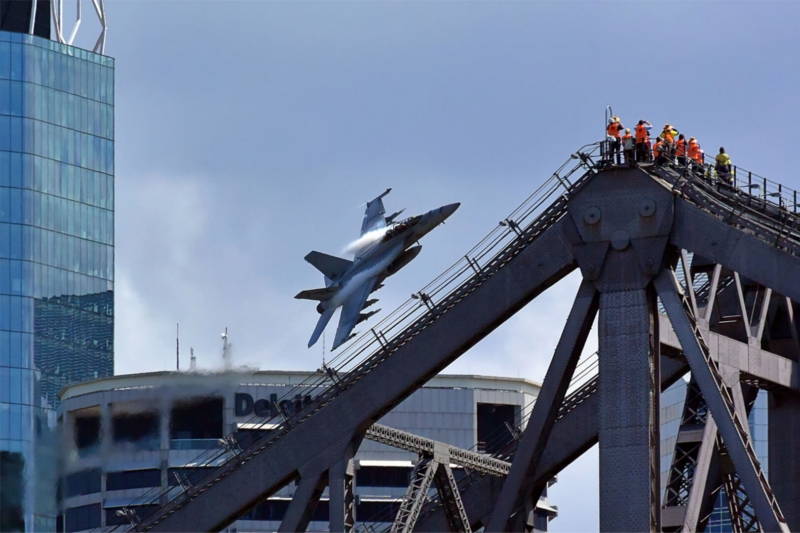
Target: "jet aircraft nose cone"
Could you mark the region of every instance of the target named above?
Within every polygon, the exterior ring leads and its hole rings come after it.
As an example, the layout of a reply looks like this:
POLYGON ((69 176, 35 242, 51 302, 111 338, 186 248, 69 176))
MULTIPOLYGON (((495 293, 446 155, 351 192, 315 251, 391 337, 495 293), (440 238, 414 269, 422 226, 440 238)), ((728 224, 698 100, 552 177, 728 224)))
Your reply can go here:
POLYGON ((456 203, 450 204, 440 207, 440 211, 444 216, 445 219, 452 215, 460 206, 460 203, 456 203))

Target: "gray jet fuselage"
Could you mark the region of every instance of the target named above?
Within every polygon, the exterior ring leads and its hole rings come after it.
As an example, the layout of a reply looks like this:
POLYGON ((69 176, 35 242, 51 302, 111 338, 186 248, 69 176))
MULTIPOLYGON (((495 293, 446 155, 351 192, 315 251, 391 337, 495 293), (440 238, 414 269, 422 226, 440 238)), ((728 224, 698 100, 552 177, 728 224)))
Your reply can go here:
POLYGON ((380 310, 365 313, 361 312, 378 300, 368 300, 370 294, 381 287, 381 282, 401 269, 417 257, 422 248, 417 242, 451 215, 461 204, 456 203, 443 206, 423 214, 409 218, 397 223, 392 222, 397 213, 385 218, 382 199, 390 189, 368 204, 362 228, 361 239, 365 239, 364 247, 358 251, 352 261, 313 251, 304 258, 324 274, 325 288, 301 291, 295 298, 318 301, 317 310, 321 315, 309 342, 309 347, 316 343, 337 308, 343 307, 332 350, 353 337, 352 331, 355 325, 367 319, 380 310))
POLYGON ((414 216, 388 227, 384 236, 380 241, 356 255, 352 267, 336 280, 332 280, 330 287, 340 286, 342 290, 329 300, 320 302, 317 309, 320 314, 330 307, 340 307, 351 293, 377 271, 378 275, 377 284, 394 274, 413 260, 422 249, 421 245, 414 246, 421 238, 447 219, 461 204, 456 203, 443 206, 421 215, 414 216), (351 284, 355 286, 348 290, 351 284))

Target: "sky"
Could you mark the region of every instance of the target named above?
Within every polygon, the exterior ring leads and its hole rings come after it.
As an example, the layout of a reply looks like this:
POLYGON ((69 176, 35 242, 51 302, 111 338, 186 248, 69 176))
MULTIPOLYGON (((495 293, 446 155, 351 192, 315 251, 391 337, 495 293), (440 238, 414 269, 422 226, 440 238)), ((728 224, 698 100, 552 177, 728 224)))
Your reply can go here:
MULTIPOLYGON (((628 128, 645 118, 659 128, 666 122, 692 137, 711 155, 724 145, 735 164, 793 188, 800 188, 793 127, 800 123, 800 42, 796 37, 800 4, 792 2, 472 2, 468 1, 350 2, 107 0, 107 54, 116 58, 116 314, 115 371, 119 374, 174 369, 176 324, 180 322, 181 364, 186 367, 192 346, 200 369, 220 368, 221 333, 227 326, 236 364, 269 369, 314 370, 322 360, 321 346, 305 348, 318 316, 312 302, 292 299, 298 291, 322 286, 320 273, 301 259, 312 249, 337 255, 358 235, 365 202, 392 186, 385 208, 415 214, 458 200, 462 206, 445 225, 424 238, 422 254, 377 294, 384 315, 436 277, 495 227, 579 147, 604 136, 604 110, 609 104, 628 128)), ((546 292, 450 366, 447 372, 513 376, 542 381, 580 280, 575 273, 546 292)), ((549 496, 560 509, 552 531, 592 531, 598 528, 597 448, 561 473, 549 496)), ((76 44, 91 49, 99 26, 87 7, 76 44)))

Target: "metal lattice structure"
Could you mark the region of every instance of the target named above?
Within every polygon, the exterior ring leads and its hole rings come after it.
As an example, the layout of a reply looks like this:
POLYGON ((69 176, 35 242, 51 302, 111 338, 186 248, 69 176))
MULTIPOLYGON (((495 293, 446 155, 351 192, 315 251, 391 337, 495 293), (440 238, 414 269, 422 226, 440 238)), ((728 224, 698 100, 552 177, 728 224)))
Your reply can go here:
POLYGON ((339 372, 325 369, 327 388, 291 415, 282 413, 276 429, 221 456, 200 458, 197 463, 217 466, 210 475, 186 484, 181 491, 147 496, 160 506, 133 526, 136 531, 208 531, 221 529, 288 483, 298 486, 280 530, 303 531, 325 486, 330 486, 330 527, 333 532, 353 530, 352 457, 364 437, 415 450, 422 457, 392 529, 396 531, 513 531, 530 529, 526 513, 554 475, 599 441, 600 473, 600 528, 604 531, 702 531, 718 491, 725 490, 736 530, 787 531, 800 528, 800 445, 800 367, 795 302, 800 302, 800 218, 785 200, 795 193, 780 187, 771 192, 765 179, 759 196, 750 177, 742 189, 719 180, 705 168, 644 165, 638 168, 612 167, 595 161, 595 146, 582 148, 494 232, 447 273, 421 291, 389 321, 382 322, 341 355, 339 372), (494 459, 463 454, 409 434, 373 425, 387 412, 537 296, 577 268, 584 277, 523 434, 494 459), (691 380, 663 502, 659 486, 659 393, 691 370, 691 380), (757 388, 769 391, 769 480, 755 455, 747 421, 747 413, 757 388), (596 316, 600 350, 588 373, 578 362, 596 316), (449 466, 456 459, 471 464, 471 473, 456 483, 449 466), (492 475, 491 470, 509 462, 507 476, 492 475))

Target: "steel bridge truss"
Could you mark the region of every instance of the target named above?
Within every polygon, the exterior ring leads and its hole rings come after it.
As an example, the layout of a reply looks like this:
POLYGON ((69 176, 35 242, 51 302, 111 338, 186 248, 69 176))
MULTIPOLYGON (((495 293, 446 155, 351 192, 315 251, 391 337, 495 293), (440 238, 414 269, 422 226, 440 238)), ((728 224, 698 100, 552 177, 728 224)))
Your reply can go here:
POLYGON ((551 285, 578 268, 583 280, 524 431, 499 458, 460 457, 474 463, 469 474, 456 483, 449 464, 459 464, 453 449, 419 441, 413 447, 422 457, 392 529, 398 531, 525 530, 524 512, 554 475, 599 441, 600 473, 600 528, 604 531, 703 530, 716 495, 725 490, 736 530, 786 531, 800 529, 800 445, 800 415, 797 325, 793 308, 800 298, 800 242, 796 215, 763 200, 678 167, 600 168, 585 151, 577 153, 570 171, 556 173, 551 180, 564 190, 532 220, 508 218, 502 223, 511 237, 506 246, 491 257, 467 257, 464 281, 444 296, 433 298, 426 292, 422 313, 394 336, 375 330, 376 350, 268 434, 221 463, 210 475, 190 486, 134 525, 137 531, 216 531, 293 480, 298 487, 280 530, 305 530, 313 504, 329 484, 332 532, 353 529, 352 458, 364 437, 407 446, 416 437, 372 424, 551 285), (659 392, 691 370, 691 379, 663 501, 660 487, 659 392), (758 389, 769 391, 769 480, 755 453, 746 416, 758 389), (599 340, 596 374, 575 385, 576 367, 596 316, 599 340), (494 475, 488 470, 511 462, 505 477, 494 475), (584 174, 572 183, 568 177, 577 172, 584 174), (428 493, 435 482, 438 496, 428 493))

